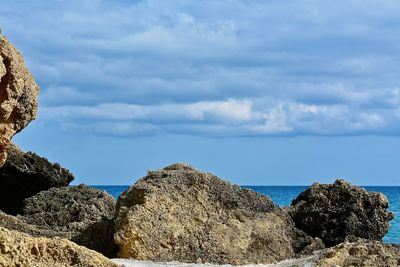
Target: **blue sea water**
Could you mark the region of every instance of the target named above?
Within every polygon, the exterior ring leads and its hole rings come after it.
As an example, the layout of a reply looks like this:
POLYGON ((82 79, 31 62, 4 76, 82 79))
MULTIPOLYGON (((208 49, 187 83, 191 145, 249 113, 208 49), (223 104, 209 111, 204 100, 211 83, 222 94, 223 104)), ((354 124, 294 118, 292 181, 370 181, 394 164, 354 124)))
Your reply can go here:
MULTIPOLYGON (((400 243, 400 187, 388 186, 366 186, 365 189, 369 191, 380 192, 386 195, 389 201, 390 205, 389 209, 395 214, 395 218, 391 222, 391 226, 389 230, 384 239, 385 242, 392 243, 400 243)), ((267 195, 276 203, 282 207, 290 205, 291 201, 301 192, 305 190, 308 186, 243 186, 244 188, 248 188, 263 194, 267 195)), ((117 199, 120 194, 126 190, 127 190, 128 186, 92 186, 94 187, 103 190, 112 195, 117 199)))

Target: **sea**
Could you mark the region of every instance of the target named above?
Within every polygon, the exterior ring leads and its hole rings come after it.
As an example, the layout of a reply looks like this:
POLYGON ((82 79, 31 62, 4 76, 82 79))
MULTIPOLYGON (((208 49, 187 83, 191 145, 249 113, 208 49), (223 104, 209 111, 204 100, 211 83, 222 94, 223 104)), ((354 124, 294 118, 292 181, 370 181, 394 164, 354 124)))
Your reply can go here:
MULTIPOLYGON (((389 231, 384 238, 384 241, 390 243, 396 243, 400 244, 400 187, 388 186, 365 186, 364 188, 369 191, 380 192, 386 195, 389 201, 390 205, 389 209, 395 214, 395 218, 391 221, 391 225, 389 231)), ((269 196, 275 203, 282 207, 290 205, 291 201, 300 193, 305 190, 308 186, 242 186, 243 188, 247 188, 269 196)), ((235 267, 230 265, 197 264, 173 262, 160 262, 142 261, 131 259, 112 259, 112 261, 124 267, 235 267)), ((310 257, 298 259, 288 260, 276 264, 264 265, 246 265, 242 267, 265 267, 270 266, 283 267, 296 266, 311 267, 316 266, 315 257, 311 256, 310 257)), ((105 191, 113 196, 116 200, 121 193, 128 189, 129 186, 92 186, 105 191)))

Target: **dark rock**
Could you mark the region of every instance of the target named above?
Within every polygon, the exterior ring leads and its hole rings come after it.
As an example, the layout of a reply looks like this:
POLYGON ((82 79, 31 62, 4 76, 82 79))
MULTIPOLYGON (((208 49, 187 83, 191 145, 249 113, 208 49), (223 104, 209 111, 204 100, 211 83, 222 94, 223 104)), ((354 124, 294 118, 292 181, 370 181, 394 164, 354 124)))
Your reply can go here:
POLYGON ((113 197, 102 191, 83 185, 73 187, 51 188, 25 200, 25 204, 22 215, 16 217, 21 221, 35 227, 27 232, 22 229, 16 229, 31 234, 48 236, 59 236, 70 240, 76 243, 97 251, 107 256, 111 257, 115 256, 116 248, 113 238, 114 232, 114 221, 115 201, 113 197))
POLYGON ((169 261, 227 264, 272 263, 295 256, 305 248, 318 247, 312 238, 295 228, 292 220, 289 215, 272 202, 268 197, 229 183, 209 173, 203 173, 190 166, 181 164, 174 164, 163 169, 151 172, 145 177, 138 181, 119 197, 117 204, 116 227, 115 240, 119 248, 118 257, 133 258, 142 260, 169 261))
POLYGON ((4 165, 0 169, 0 210, 10 214, 17 214, 21 212, 24 199, 28 198, 44 190, 54 187, 66 186, 75 178, 68 170, 63 168, 58 164, 51 164, 48 160, 37 155, 31 152, 24 153, 16 145, 10 145, 8 149, 8 158, 4 165))
POLYGON ((389 221, 395 216, 388 209, 388 200, 382 193, 368 192, 362 188, 353 185, 343 180, 338 180, 333 184, 314 184, 293 200, 288 212, 291 216, 297 227, 313 237, 318 237, 322 239, 326 246, 332 246, 341 243, 349 236, 358 237, 373 240, 381 240, 389 228, 389 221))

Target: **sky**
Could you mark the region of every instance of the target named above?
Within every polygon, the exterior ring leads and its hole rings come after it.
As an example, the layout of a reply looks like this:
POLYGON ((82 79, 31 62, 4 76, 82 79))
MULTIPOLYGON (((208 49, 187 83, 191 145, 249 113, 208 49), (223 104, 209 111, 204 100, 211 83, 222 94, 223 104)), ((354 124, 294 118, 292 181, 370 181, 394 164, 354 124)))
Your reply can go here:
POLYGON ((356 0, 338 1, 196 0, 145 0, 139 1, 61 0, 21 1, 3 0, 0 9, 0 25, 2 31, 22 53, 41 90, 38 118, 14 138, 14 142, 70 169, 76 176, 74 183, 101 184, 131 184, 150 170, 158 169, 175 162, 184 162, 241 185, 308 185, 314 182, 331 183, 337 178, 344 178, 358 185, 400 185, 398 159, 400 155, 400 78, 398 68, 400 57, 400 2, 395 0, 367 1, 356 0))

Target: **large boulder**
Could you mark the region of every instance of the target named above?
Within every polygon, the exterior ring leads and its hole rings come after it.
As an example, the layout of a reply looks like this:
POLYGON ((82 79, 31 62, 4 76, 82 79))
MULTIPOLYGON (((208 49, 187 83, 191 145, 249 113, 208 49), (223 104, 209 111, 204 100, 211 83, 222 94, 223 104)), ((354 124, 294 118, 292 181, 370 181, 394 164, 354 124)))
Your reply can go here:
POLYGON ((389 221, 395 216, 388 209, 388 200, 382 193, 369 192, 362 188, 353 185, 343 180, 336 180, 334 184, 320 184, 316 183, 300 194, 297 198, 292 201, 291 206, 288 211, 295 223, 296 227, 304 231, 311 236, 321 238, 326 246, 332 246, 343 242, 347 236, 351 236, 373 240, 381 240, 389 228, 389 221))
POLYGON ((11 144, 8 149, 8 158, 5 164, 0 169, 0 210, 10 214, 22 213, 23 202, 25 199, 37 194, 41 191, 54 187, 66 186, 75 178, 67 169, 63 168, 58 164, 51 163, 46 159, 39 156, 34 153, 30 152, 25 153, 16 146, 11 144))
POLYGON ((70 266, 81 267, 116 267, 119 266, 100 254, 84 247, 79 246, 74 243, 64 239, 56 238, 32 237, 26 234, 0 227, 0 266, 14 267, 21 266, 29 266, 36 267, 49 266, 66 267, 70 266))
POLYGON ((22 55, 10 43, 6 38, 0 34, 0 166, 3 165, 7 157, 7 148, 13 136, 27 126, 29 122, 35 118, 37 113, 38 97, 39 88, 26 66, 22 55))
MULTIPOLYGON (((114 223, 115 201, 112 196, 102 191, 82 185, 71 187, 53 188, 43 191, 32 197, 25 200, 22 214, 16 217, 23 222, 36 227, 33 232, 31 227, 27 233, 35 235, 52 236, 59 236, 70 240, 76 243, 97 251, 107 256, 111 257, 115 256, 116 248, 113 237, 114 233, 114 223), (38 229, 39 233, 35 233, 38 229)), ((17 230, 26 232, 25 228, 17 230)))
POLYGON ((203 173, 190 166, 181 164, 174 164, 163 169, 149 172, 147 176, 138 181, 118 198, 117 204, 115 240, 119 249, 118 256, 124 258, 133 258, 142 260, 163 261, 196 262, 226 264, 272 263, 295 256, 308 245, 314 246, 315 242, 294 227, 294 223, 288 214, 284 212, 267 197, 253 191, 241 188, 224 181, 210 173, 203 173))
POLYGON ((320 267, 345 266, 362 267, 380 266, 391 267, 391 266, 396 267, 400 266, 400 245, 387 244, 377 241, 371 241, 365 240, 352 243, 342 243, 327 250, 322 253, 316 265, 320 267))

